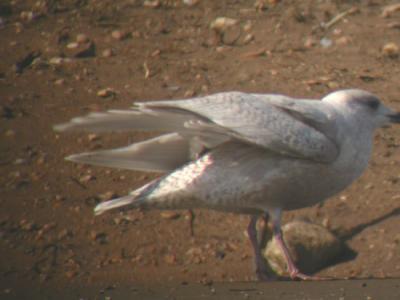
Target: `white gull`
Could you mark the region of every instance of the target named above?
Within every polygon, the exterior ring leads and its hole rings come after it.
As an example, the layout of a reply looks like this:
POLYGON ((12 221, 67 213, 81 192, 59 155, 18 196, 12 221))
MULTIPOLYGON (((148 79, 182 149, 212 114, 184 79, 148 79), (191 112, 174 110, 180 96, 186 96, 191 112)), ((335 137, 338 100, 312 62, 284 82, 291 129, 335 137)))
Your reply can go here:
POLYGON ((69 122, 54 126, 57 131, 83 130, 94 132, 133 130, 153 130, 166 132, 161 136, 122 148, 78 154, 67 157, 71 161, 118 168, 167 173, 124 197, 101 203, 95 207, 95 213, 100 214, 110 209, 119 208, 129 209, 133 208, 182 209, 205 208, 252 215, 247 231, 254 249, 258 276, 265 279, 266 268, 262 259, 256 228, 257 219, 261 216, 271 218, 274 235, 287 260, 289 273, 292 278, 313 279, 298 270, 292 260, 282 237, 280 224, 282 211, 302 208, 316 204, 340 192, 361 175, 367 166, 371 155, 374 130, 392 122, 400 123, 400 114, 384 106, 375 95, 362 90, 350 89, 331 93, 320 100, 296 99, 287 96, 271 94, 252 94, 237 92, 226 92, 187 100, 139 102, 130 110, 113 110, 103 113, 94 113, 73 119, 69 122))

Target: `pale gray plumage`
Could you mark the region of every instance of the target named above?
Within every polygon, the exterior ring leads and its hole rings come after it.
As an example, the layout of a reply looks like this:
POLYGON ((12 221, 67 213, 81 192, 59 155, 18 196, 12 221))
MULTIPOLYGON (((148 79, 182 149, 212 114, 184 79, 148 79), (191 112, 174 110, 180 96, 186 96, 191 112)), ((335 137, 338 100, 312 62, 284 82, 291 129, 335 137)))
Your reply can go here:
MULTIPOLYGON (((156 138, 119 149, 72 155, 68 159, 79 162, 112 167, 169 173, 124 197, 99 204, 95 209, 96 215, 117 207, 132 208, 136 207, 171 208, 208 208, 256 215, 266 213, 271 215, 275 229, 274 234, 281 241, 283 252, 287 251, 280 237, 280 211, 306 207, 322 201, 340 191, 361 175, 368 163, 372 147, 372 139, 374 130, 391 122, 399 122, 399 115, 386 107, 373 94, 360 90, 344 90, 329 94, 321 100, 295 99, 283 95, 253 94, 234 92, 221 93, 199 98, 177 101, 163 101, 136 103, 132 110, 90 114, 85 117, 76 118, 67 123, 55 126, 57 131, 81 130, 94 131, 157 130, 167 133, 156 138)), ((298 271, 287 256, 291 277, 309 278, 298 271)), ((248 233, 254 235, 254 221, 248 233)))

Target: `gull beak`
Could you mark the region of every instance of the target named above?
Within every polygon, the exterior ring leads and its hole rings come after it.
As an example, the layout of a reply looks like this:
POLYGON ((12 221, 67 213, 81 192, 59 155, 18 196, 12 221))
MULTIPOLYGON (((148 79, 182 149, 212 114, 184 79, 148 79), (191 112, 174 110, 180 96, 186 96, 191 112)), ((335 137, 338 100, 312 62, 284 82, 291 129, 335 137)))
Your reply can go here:
POLYGON ((400 112, 390 112, 392 113, 388 114, 389 119, 391 123, 400 123, 400 112))

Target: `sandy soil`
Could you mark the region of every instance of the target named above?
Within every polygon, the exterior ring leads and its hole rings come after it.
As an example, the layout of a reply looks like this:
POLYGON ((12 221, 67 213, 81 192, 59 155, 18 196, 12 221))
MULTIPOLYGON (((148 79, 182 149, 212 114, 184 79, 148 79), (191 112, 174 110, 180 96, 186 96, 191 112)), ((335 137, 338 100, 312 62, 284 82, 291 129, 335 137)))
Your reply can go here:
MULTIPOLYGON (((52 125, 89 112, 115 108, 127 108, 136 100, 175 99, 232 90, 266 93, 282 93, 300 97, 319 97, 335 89, 354 87, 365 89, 377 94, 392 108, 400 110, 400 63, 395 43, 400 46, 400 11, 381 13, 392 1, 262 1, 255 7, 255 1, 223 1, 201 0, 192 7, 177 1, 155 1, 156 8, 135 0, 105 1, 90 0, 36 1, 15 0, 0 2, 0 287, 0 293, 11 294, 26 282, 55 287, 96 284, 105 288, 116 285, 152 286, 162 283, 176 284, 185 283, 254 280, 251 248, 244 233, 248 217, 196 210, 195 235, 191 237, 187 211, 162 216, 159 211, 146 212, 134 211, 128 214, 108 214, 94 218, 92 211, 95 204, 138 187, 157 175, 77 165, 64 161, 63 156, 88 150, 114 147, 148 138, 150 134, 91 135, 85 134, 58 134, 52 131, 52 125), (210 23, 218 17, 234 18, 238 23, 220 35, 210 28, 210 23), (321 27, 342 12, 348 13, 328 28, 321 27), (87 35, 79 37, 80 44, 74 43, 78 34, 87 35)), ((347 253, 317 274, 326 276, 360 278, 400 277, 400 235, 398 231, 400 207, 399 127, 382 129, 376 135, 374 152, 368 171, 350 188, 322 205, 286 214, 285 222, 297 217, 304 217, 329 227, 345 242, 355 255, 347 253)))

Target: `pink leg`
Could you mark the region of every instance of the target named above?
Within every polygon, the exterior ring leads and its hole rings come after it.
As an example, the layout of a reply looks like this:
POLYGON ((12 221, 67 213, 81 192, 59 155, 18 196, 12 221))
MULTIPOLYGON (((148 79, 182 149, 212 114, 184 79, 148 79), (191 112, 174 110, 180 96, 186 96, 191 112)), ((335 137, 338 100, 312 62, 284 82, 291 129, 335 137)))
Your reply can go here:
POLYGON ((277 210, 271 215, 272 217, 273 235, 277 242, 279 247, 283 253, 288 267, 288 271, 291 279, 296 279, 296 278, 304 280, 325 280, 329 278, 324 278, 315 276, 311 276, 301 273, 296 266, 293 261, 290 254, 282 235, 281 227, 280 223, 281 217, 281 210, 277 210))
MULTIPOLYGON (((261 246, 257 236, 257 228, 256 228, 258 217, 257 215, 252 215, 247 230, 250 241, 252 245, 255 257, 256 271, 257 276, 259 280, 263 280, 263 281, 272 279, 269 270, 266 265, 263 257, 261 251, 261 246)), ((265 215, 265 217, 268 221, 268 215, 265 215)))

